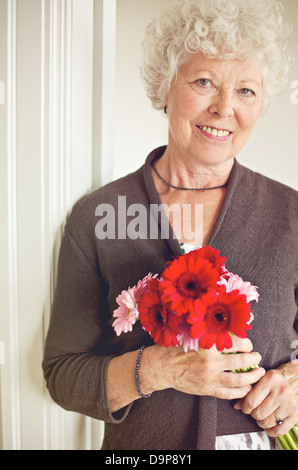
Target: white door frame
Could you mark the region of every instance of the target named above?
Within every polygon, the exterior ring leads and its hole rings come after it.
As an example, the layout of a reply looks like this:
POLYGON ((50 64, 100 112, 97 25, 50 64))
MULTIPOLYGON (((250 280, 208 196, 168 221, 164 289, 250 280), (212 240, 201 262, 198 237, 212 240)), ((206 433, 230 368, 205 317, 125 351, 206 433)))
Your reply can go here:
POLYGON ((62 231, 67 214, 77 200, 96 186, 112 179, 113 111, 114 51, 116 26, 116 0, 0 0, 0 202, 1 220, 0 243, 0 275, 0 449, 8 450, 99 449, 102 433, 102 424, 74 413, 66 412, 52 402, 45 388, 41 367, 45 335, 47 330, 55 285, 56 266, 62 231))

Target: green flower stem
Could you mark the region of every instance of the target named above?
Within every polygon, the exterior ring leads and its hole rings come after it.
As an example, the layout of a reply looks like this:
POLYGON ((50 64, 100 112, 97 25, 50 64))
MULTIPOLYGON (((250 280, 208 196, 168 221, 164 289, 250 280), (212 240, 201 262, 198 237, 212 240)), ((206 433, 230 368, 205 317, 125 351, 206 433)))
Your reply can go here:
POLYGON ((283 440, 278 437, 277 436, 276 441, 281 451, 282 450, 288 450, 284 447, 283 443, 283 440))
POLYGON ((283 436, 280 436, 276 438, 276 440, 281 450, 298 450, 298 428, 297 430, 298 422, 290 431, 283 436))
POLYGON ((286 439, 289 445, 291 450, 298 450, 298 448, 293 439, 290 432, 288 432, 285 436, 286 439))
POLYGON ((282 451, 283 450, 291 450, 291 449, 286 439, 286 436, 280 436, 276 438, 276 440, 282 451))
POLYGON ((252 367, 235 370, 232 370, 232 372, 240 373, 244 372, 248 372, 255 369, 259 368, 259 366, 250 366, 252 367))
POLYGON ((295 438, 298 444, 298 423, 292 428, 291 432, 293 436, 294 440, 295 438))

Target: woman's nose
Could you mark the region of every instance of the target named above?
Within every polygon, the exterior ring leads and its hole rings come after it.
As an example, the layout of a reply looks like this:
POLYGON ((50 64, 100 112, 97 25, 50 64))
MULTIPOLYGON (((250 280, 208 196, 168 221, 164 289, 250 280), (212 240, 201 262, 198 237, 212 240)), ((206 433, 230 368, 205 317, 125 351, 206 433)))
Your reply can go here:
POLYGON ((233 94, 230 92, 226 91, 222 91, 217 94, 212 98, 212 102, 209 107, 209 111, 211 114, 215 114, 221 119, 230 117, 234 115, 234 103, 233 94))

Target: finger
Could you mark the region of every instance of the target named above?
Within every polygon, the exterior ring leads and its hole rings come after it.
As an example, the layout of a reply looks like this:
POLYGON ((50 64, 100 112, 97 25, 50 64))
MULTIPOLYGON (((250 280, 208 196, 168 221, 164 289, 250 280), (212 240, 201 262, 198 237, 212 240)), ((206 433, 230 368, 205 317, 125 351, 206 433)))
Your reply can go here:
POLYGON ((251 385, 247 385, 249 386, 241 387, 233 387, 235 388, 227 387, 217 387, 216 391, 214 395, 215 397, 219 399, 230 400, 235 400, 240 399, 244 397, 249 393, 251 389, 251 385))
POLYGON ((241 352, 246 352, 248 353, 252 351, 253 349, 253 345, 251 341, 247 338, 243 339, 233 335, 232 337, 233 341, 233 343, 232 348, 224 350, 224 353, 241 352))
MULTIPOLYGON (((284 422, 287 416, 288 416, 288 412, 286 410, 282 410, 281 407, 277 407, 273 412, 269 414, 264 418, 255 418, 259 426, 265 429, 270 429, 281 426, 284 422)), ((262 409, 259 413, 258 408, 253 414, 257 416, 259 415, 264 417, 265 413, 262 409)))
POLYGON ((289 432, 293 427, 295 424, 295 417, 294 419, 289 417, 284 419, 282 424, 280 425, 275 425, 274 427, 270 428, 265 428, 267 433, 269 437, 275 437, 282 436, 289 432))
MULTIPOLYGON (((258 379, 261 380, 254 386, 250 392, 241 403, 236 405, 240 405, 241 411, 245 414, 249 414, 253 415, 254 411, 261 405, 270 393, 270 389, 266 382, 263 386, 262 380, 258 379)), ((235 408, 239 410, 239 407, 235 408)))
POLYGON ((238 400, 240 401, 236 401, 238 402, 234 404, 234 408, 235 410, 239 410, 240 411, 242 407, 242 401, 244 400, 238 400))
POLYGON ((279 414, 280 408, 280 404, 278 398, 275 393, 271 391, 263 401, 262 401, 260 405, 255 407, 251 414, 253 418, 257 421, 261 422, 264 425, 260 427, 269 428, 275 426, 280 419, 284 416, 288 415, 288 413, 284 411, 283 414, 279 414))
POLYGON ((223 356, 223 361, 225 361, 224 366, 226 371, 237 371, 242 370, 243 373, 250 369, 259 365, 262 359, 259 353, 254 352, 252 353, 225 354, 223 356))
POLYGON ((234 387, 243 387, 254 384, 259 381, 262 376, 263 376, 265 372, 263 368, 254 369, 249 372, 238 373, 232 372, 226 372, 220 375, 221 385, 233 388, 234 387))

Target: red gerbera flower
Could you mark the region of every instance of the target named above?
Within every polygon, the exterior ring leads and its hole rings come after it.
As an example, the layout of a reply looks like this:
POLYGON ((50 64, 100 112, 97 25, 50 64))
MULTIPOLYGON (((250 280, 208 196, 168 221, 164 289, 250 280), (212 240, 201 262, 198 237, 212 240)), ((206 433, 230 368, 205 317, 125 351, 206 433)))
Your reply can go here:
POLYGON ((148 332, 156 344, 167 347, 172 345, 176 347, 179 343, 177 337, 179 330, 178 326, 179 320, 177 316, 171 311, 168 304, 162 304, 159 287, 159 281, 156 279, 152 279, 148 284, 146 292, 142 296, 139 302, 138 308, 139 312, 139 319, 145 331, 148 332))
POLYGON ((162 280, 160 283, 160 288, 162 292, 163 300, 169 303, 171 307, 179 316, 192 311, 194 307, 194 303, 198 298, 206 293, 209 288, 216 289, 218 281, 220 280, 220 274, 208 260, 203 258, 199 253, 200 249, 179 257, 170 263, 162 274, 162 280))
POLYGON ((191 337, 199 339, 200 348, 209 349, 215 344, 218 350, 229 349, 232 347, 232 342, 231 333, 242 338, 246 338, 247 332, 251 327, 249 324, 251 313, 250 308, 250 304, 246 302, 246 296, 240 295, 238 290, 227 293, 224 285, 217 290, 219 291, 211 290, 195 303, 195 311, 188 316, 188 322, 192 324, 191 329, 191 337))
POLYGON ((203 259, 207 259, 220 274, 222 274, 223 268, 227 260, 225 256, 220 256, 220 252, 209 245, 210 246, 204 246, 201 248, 197 250, 197 255, 203 258, 203 259))

